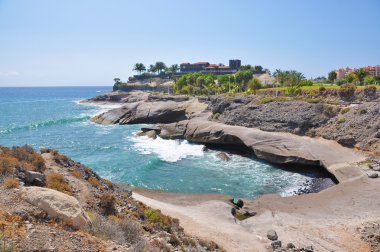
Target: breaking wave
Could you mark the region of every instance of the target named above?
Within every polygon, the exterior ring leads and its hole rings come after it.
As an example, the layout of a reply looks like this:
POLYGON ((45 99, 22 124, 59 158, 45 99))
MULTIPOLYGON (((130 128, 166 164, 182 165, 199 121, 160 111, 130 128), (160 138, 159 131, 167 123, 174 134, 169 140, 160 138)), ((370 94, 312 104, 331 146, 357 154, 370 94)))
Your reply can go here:
POLYGON ((70 118, 65 118, 54 120, 39 122, 26 125, 22 125, 14 126, 8 128, 2 129, 0 129, 0 134, 7 134, 12 133, 16 131, 29 130, 33 130, 41 128, 46 127, 57 125, 67 124, 86 121, 90 119, 90 116, 84 116, 86 117, 70 118))

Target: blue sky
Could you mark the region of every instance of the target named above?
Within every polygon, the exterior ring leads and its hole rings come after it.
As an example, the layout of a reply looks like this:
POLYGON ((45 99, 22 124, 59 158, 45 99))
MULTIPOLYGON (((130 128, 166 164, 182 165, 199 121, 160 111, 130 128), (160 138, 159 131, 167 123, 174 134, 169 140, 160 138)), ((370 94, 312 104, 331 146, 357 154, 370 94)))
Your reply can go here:
POLYGON ((380 0, 317 0, 269 0, 265 1, 247 0, 206 0, 177 1, 171 0, 101 0, 0 0, 0 86, 44 86, 67 85, 111 85, 113 77, 119 77, 125 81, 132 73, 133 63, 140 62, 148 65, 157 61, 163 61, 169 65, 174 63, 204 61, 227 64, 229 59, 236 58, 241 59, 243 64, 261 65, 271 70, 280 69, 295 69, 301 71, 308 77, 326 75, 329 70, 347 66, 356 67, 380 64, 380 0))

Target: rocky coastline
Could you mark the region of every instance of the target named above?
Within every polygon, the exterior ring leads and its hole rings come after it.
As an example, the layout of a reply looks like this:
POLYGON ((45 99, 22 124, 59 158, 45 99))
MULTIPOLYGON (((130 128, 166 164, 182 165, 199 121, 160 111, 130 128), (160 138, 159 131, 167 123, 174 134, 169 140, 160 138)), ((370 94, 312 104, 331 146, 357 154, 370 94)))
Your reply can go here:
MULTIPOLYGON (((326 141, 324 137, 304 136, 312 129, 317 132, 322 132, 325 127, 331 127, 332 114, 340 114, 338 106, 326 109, 326 105, 310 103, 303 101, 271 102, 267 104, 258 104, 259 97, 222 97, 201 98, 181 96, 173 96, 142 92, 120 92, 112 93, 91 99, 86 102, 102 102, 111 101, 120 103, 121 107, 106 112, 90 119, 94 122, 104 124, 133 124, 140 123, 155 124, 151 127, 143 130, 150 131, 164 139, 186 139, 192 142, 235 150, 250 152, 258 158, 277 164, 294 164, 318 166, 324 167, 340 181, 345 179, 344 174, 334 170, 341 164, 365 159, 364 155, 343 146, 338 142, 349 142, 341 139, 334 141, 326 141), (330 115, 326 114, 324 110, 330 110, 330 115)), ((380 108, 378 103, 369 103, 367 112, 357 115, 363 117, 361 121, 370 120, 374 122, 372 127, 367 126, 365 131, 362 127, 353 128, 354 133, 344 135, 354 137, 357 143, 367 150, 366 154, 378 155, 379 143, 377 136, 380 118, 376 111, 380 108)))
POLYGON ((326 185, 326 181, 320 178, 311 179, 299 190, 293 193, 300 196, 280 198, 275 195, 265 195, 253 200, 244 198, 246 212, 255 211, 255 216, 241 222, 237 231, 227 215, 222 218, 210 218, 209 214, 215 214, 214 207, 222 208, 231 207, 222 200, 214 200, 214 196, 207 196, 207 200, 199 201, 200 195, 182 195, 168 193, 139 191, 133 197, 153 207, 161 209, 166 214, 179 218, 186 230, 201 237, 212 237, 228 251, 295 251, 297 248, 288 248, 281 246, 279 240, 269 243, 260 237, 270 227, 274 228, 283 238, 282 242, 291 241, 297 243, 299 248, 303 246, 319 251, 347 250, 351 249, 365 251, 371 246, 377 247, 376 243, 371 245, 361 242, 370 240, 367 233, 362 240, 356 238, 358 229, 371 230, 368 223, 379 220, 380 216, 374 212, 374 206, 380 202, 380 197, 371 192, 380 186, 375 178, 377 171, 370 167, 377 164, 379 155, 379 135, 380 123, 378 102, 362 102, 362 104, 309 102, 304 99, 278 100, 270 98, 268 103, 266 97, 251 96, 232 96, 200 97, 170 96, 156 93, 134 92, 115 92, 83 102, 105 103, 110 102, 120 104, 120 108, 113 109, 91 119, 94 123, 109 124, 128 124, 143 123, 152 125, 142 129, 139 134, 170 139, 186 139, 195 143, 200 143, 212 148, 218 148, 229 151, 238 151, 280 165, 300 165, 304 167, 318 167, 330 173, 336 186, 326 185), (344 210, 350 201, 354 202, 353 211, 360 211, 360 222, 352 221, 352 212, 344 210), (328 239, 312 230, 329 233, 330 237, 342 236, 340 241, 328 239), (229 232, 224 229, 236 230, 241 236, 226 240, 229 232), (212 226, 213 221, 224 227, 221 235, 215 235, 216 230, 212 226), (244 237, 255 234, 257 238, 248 242, 244 237), (196 221, 203 218, 207 219, 208 227, 196 221), (328 226, 332 223, 342 226, 332 229, 328 226), (255 246, 255 250, 250 250, 247 246, 255 246), (188 202, 197 202, 196 206, 188 202), (207 213, 208 218, 202 215, 207 213))

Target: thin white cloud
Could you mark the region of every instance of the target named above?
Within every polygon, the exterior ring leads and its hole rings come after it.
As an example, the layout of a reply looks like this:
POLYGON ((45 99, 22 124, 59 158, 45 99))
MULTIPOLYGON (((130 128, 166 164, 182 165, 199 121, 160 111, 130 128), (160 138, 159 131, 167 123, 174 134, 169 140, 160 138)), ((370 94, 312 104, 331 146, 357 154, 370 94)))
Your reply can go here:
POLYGON ((0 72, 0 77, 16 76, 20 75, 20 73, 16 71, 9 71, 7 72, 0 72))

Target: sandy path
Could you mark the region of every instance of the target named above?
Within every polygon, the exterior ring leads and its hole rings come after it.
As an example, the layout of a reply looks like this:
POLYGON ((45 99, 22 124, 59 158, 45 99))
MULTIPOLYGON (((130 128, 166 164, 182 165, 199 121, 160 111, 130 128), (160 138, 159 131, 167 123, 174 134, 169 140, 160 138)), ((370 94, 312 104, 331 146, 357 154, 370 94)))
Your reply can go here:
POLYGON ((213 200, 193 205, 194 206, 183 206, 171 204, 149 198, 137 193, 133 193, 133 197, 151 207, 159 209, 165 214, 180 219, 181 226, 185 228, 186 233, 208 240, 212 240, 219 244, 228 251, 266 251, 264 242, 260 242, 260 238, 240 224, 236 224, 230 212, 231 207, 227 202, 213 200))

